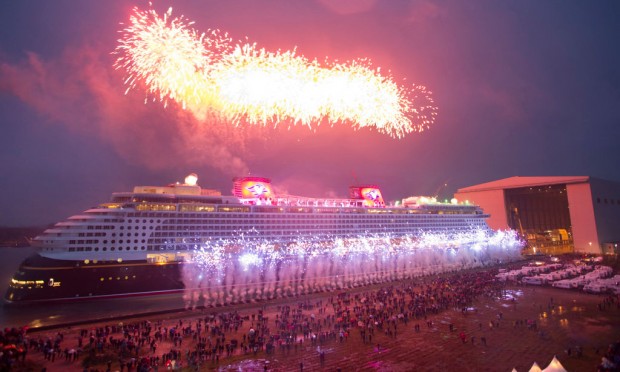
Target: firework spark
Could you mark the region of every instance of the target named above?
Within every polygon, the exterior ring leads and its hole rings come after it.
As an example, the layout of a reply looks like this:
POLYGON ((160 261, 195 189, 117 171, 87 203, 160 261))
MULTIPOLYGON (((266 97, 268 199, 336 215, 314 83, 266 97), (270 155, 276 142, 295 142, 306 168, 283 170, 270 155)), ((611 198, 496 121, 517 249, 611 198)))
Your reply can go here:
POLYGON ((476 252, 481 250, 500 251, 506 250, 512 253, 518 253, 523 244, 514 230, 496 231, 484 229, 473 229, 448 233, 432 232, 425 232, 418 235, 393 236, 389 234, 372 234, 346 238, 326 236, 307 238, 300 238, 294 242, 285 243, 263 239, 254 231, 232 239, 225 239, 198 245, 189 244, 186 249, 192 252, 191 261, 204 268, 220 268, 231 263, 231 257, 238 257, 240 263, 246 268, 252 265, 261 266, 268 263, 272 264, 282 260, 298 260, 308 257, 328 256, 332 258, 381 256, 385 259, 391 259, 400 255, 411 255, 421 251, 440 252, 449 250, 470 249, 476 252))
POLYGON ((187 264, 183 266, 183 278, 186 289, 185 297, 187 307, 195 307, 203 296, 207 305, 219 305, 306 294, 354 287, 478 267, 519 259, 522 243, 514 231, 492 231, 488 229, 475 229, 468 231, 437 233, 426 232, 419 235, 393 236, 389 234, 365 235, 347 238, 325 236, 298 240, 294 243, 275 242, 270 239, 262 239, 254 232, 240 235, 238 239, 226 239, 187 247, 187 264))
POLYGON ((358 60, 347 63, 319 63, 296 54, 296 50, 271 52, 247 42, 234 43, 228 35, 217 30, 200 33, 192 28, 193 23, 182 17, 172 18, 170 8, 161 18, 154 10, 141 11, 136 7, 114 53, 118 55, 114 66, 125 71, 127 90, 144 86, 147 96, 166 105, 173 100, 199 118, 213 116, 236 125, 246 123, 251 125, 276 126, 282 122, 314 128, 322 122, 348 124, 355 129, 373 127, 378 131, 399 139, 409 133, 425 130, 434 122, 437 112, 430 92, 424 86, 416 85, 408 88, 396 83, 390 75, 385 76, 367 60, 358 60))

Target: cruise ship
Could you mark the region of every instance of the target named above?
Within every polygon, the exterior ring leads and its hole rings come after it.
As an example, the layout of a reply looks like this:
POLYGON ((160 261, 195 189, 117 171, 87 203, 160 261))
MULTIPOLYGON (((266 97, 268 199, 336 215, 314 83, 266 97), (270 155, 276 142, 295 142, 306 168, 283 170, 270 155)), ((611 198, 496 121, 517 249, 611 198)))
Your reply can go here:
MULTIPOLYGON (((439 203, 429 198, 407 198, 394 205, 386 205, 380 189, 375 185, 350 186, 348 198, 315 198, 275 194, 269 178, 257 177, 240 177, 233 179, 232 195, 226 196, 217 190, 201 188, 194 173, 183 182, 162 186, 136 186, 132 192, 114 192, 110 201, 59 222, 34 239, 31 244, 37 247, 37 253, 24 260, 10 281, 4 300, 19 303, 144 295, 186 291, 200 288, 201 296, 208 296, 218 286, 225 288, 224 294, 217 294, 218 302, 289 294, 330 289, 324 285, 329 276, 338 277, 336 287, 350 286, 352 282, 343 282, 346 272, 352 270, 352 250, 346 242, 368 239, 378 239, 391 245, 402 239, 415 239, 426 233, 469 231, 490 231, 486 223, 487 216, 478 206, 455 203, 439 203), (256 253, 266 251, 279 254, 263 260, 257 268, 248 270, 247 261, 257 260, 256 253), (325 259, 312 258, 348 246, 346 254, 339 255, 339 260, 349 260, 345 268, 331 255, 325 259), (196 257, 209 257, 215 267, 205 268, 196 257), (298 256, 301 248, 301 258, 289 258, 294 250, 298 256), (294 265, 301 269, 287 275, 294 265), (240 264, 241 252, 255 252, 244 256, 240 264), (217 282, 208 279, 219 275, 217 282), (212 259, 217 252, 220 261, 212 259), (198 275, 200 280, 186 276, 198 275), (314 259, 316 268, 309 267, 314 259)), ((388 278, 403 277, 413 264, 401 255, 400 262, 390 266, 373 265, 380 271, 395 271, 388 278)), ((357 280, 354 285, 378 280, 377 274, 369 278, 368 268, 361 268, 357 274, 366 277, 363 281, 357 280)), ((368 265, 368 256, 364 258, 360 264, 368 265)))

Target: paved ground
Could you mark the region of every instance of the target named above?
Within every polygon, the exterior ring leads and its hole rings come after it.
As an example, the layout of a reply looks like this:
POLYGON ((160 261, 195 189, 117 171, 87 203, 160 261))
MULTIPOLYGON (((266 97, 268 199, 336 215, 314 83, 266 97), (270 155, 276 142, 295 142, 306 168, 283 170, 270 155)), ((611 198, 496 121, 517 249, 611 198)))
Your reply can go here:
MULTIPOLYGON (((299 371, 302 362, 304 371, 314 370, 333 371, 474 371, 528 371, 534 361, 544 369, 555 355, 568 371, 595 371, 609 344, 620 340, 620 309, 616 301, 612 306, 600 307, 604 296, 586 294, 575 290, 533 287, 508 286, 504 298, 480 298, 464 316, 460 311, 450 310, 427 318, 433 321, 433 327, 428 327, 425 320, 411 321, 405 326, 401 326, 395 338, 376 331, 371 344, 363 343, 358 331, 354 329, 347 341, 330 340, 324 344, 325 358, 322 366, 316 347, 306 342, 296 350, 284 351, 278 349, 271 356, 261 352, 220 358, 219 364, 206 362, 200 370, 251 370, 262 371, 266 362, 270 370, 285 371, 299 371), (527 321, 536 321, 537 329, 527 326, 527 321), (576 354, 576 346, 582 347, 583 353, 579 358, 576 354), (420 332, 415 332, 413 326, 420 323, 420 332), (460 337, 460 332, 466 333, 465 344, 460 337), (486 337, 486 346, 481 341, 482 337, 486 337), (449 323, 455 327, 450 332, 449 323)), ((83 371, 81 360, 71 363, 61 358, 51 362, 44 359, 42 353, 30 351, 25 366, 14 370, 41 371, 44 366, 49 371, 83 371)), ((204 317, 205 312, 196 311, 164 317, 162 324, 172 326, 183 316, 186 322, 204 317)), ((78 329, 88 326, 64 330, 63 346, 77 346, 78 329)), ((272 325, 275 319, 276 305, 267 305, 265 313, 272 325)), ((157 355, 168 351, 174 346, 168 341, 162 341, 157 350, 157 355)), ((58 331, 32 332, 29 337, 54 337, 58 331)), ((183 352, 192 347, 191 338, 186 338, 181 348, 183 352)), ((256 314, 258 307, 241 310, 242 315, 256 314)), ((248 323, 238 333, 227 337, 241 339, 241 332, 248 332, 248 323)), ((106 371, 105 363, 88 369, 106 371)), ((117 358, 112 363, 112 371, 120 370, 117 358)), ((288 303, 295 308, 300 299, 289 299, 288 303)), ((329 298, 329 293, 311 299, 315 301, 329 298)), ((143 354, 151 355, 145 346, 143 354)), ((317 313, 315 309, 303 313, 317 313)))

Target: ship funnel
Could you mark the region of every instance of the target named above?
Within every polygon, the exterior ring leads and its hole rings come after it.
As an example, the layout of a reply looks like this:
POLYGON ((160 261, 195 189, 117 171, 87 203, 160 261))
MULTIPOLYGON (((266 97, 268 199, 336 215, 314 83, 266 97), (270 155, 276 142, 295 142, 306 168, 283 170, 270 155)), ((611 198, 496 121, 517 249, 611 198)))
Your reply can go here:
POLYGON ((349 187, 350 199, 363 200, 365 206, 373 206, 377 207, 385 205, 381 192, 378 186, 374 185, 367 185, 363 186, 353 186, 349 187))
POLYGON ((263 199, 265 200, 273 198, 274 194, 271 185, 271 180, 263 177, 252 177, 238 177, 233 179, 233 195, 239 198, 250 199, 263 199))

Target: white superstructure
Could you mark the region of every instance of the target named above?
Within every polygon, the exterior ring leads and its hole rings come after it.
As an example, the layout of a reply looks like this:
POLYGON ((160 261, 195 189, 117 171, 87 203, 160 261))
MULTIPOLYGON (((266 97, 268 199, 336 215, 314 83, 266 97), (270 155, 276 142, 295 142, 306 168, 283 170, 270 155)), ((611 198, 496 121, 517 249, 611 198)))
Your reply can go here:
POLYGON ((478 229, 488 229, 485 221, 487 217, 477 206, 441 203, 421 198, 419 203, 408 203, 404 206, 385 206, 384 202, 366 198, 358 191, 368 189, 381 194, 375 186, 350 188, 357 198, 341 199, 323 199, 293 196, 278 196, 273 194, 268 179, 256 177, 235 178, 236 196, 223 196, 217 191, 202 188, 195 184, 174 184, 166 186, 136 186, 132 192, 113 193, 111 203, 105 203, 59 223, 35 239, 32 244, 40 248, 40 255, 51 258, 92 262, 114 260, 119 261, 175 259, 178 255, 214 241, 234 239, 265 240, 284 244, 306 238, 330 240, 334 239, 388 234, 392 237, 417 235, 427 231, 439 232, 478 229), (263 193, 259 195, 243 195, 244 187, 263 193))

